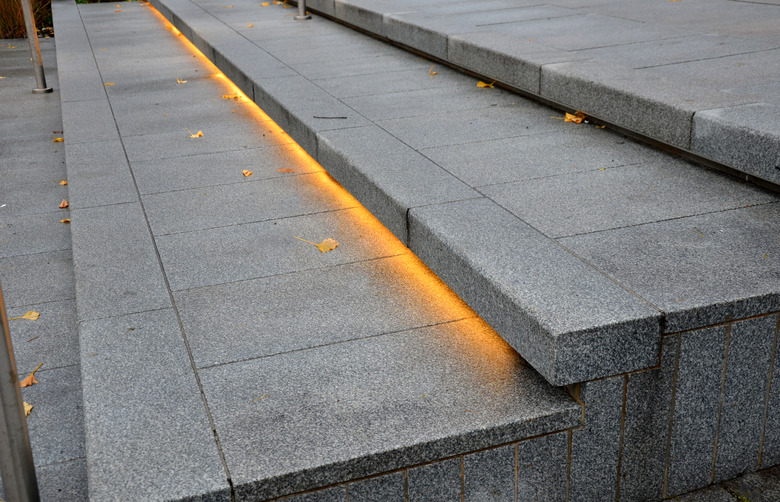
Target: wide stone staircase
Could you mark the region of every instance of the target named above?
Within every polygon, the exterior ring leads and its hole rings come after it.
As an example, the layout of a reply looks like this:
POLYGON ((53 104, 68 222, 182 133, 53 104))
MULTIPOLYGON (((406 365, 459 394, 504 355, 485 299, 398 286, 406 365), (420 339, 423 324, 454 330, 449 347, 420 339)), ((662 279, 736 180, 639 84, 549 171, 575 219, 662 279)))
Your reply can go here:
POLYGON ((293 20, 294 8, 281 2, 182 0, 82 5, 56 0, 53 5, 70 195, 90 500, 661 500, 780 463, 780 387, 774 379, 780 318, 780 211, 777 126, 763 115, 777 104, 747 95, 680 85, 655 75, 639 79, 630 70, 545 43, 541 27, 532 38, 511 24, 580 16, 599 27, 603 18, 570 5, 501 2, 314 0, 311 20, 293 20), (294 236, 313 234, 327 228, 342 244, 333 253, 300 256, 294 236), (562 120, 577 109, 585 113, 581 123, 562 120), (245 180, 233 177, 243 169, 255 171, 245 180))

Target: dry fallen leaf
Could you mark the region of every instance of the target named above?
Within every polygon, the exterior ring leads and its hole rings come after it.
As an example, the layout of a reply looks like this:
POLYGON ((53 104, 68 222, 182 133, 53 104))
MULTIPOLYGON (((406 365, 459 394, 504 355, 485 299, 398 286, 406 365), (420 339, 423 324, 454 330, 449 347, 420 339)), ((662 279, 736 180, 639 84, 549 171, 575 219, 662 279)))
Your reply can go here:
POLYGON ((199 130, 197 133, 193 133, 187 128, 185 128, 190 135, 190 138, 196 138, 201 137, 203 136, 203 132, 199 130))
POLYGON ((490 83, 486 83, 482 81, 480 81, 477 83, 477 87, 482 88, 494 88, 495 80, 494 81, 490 83))
POLYGON ((63 142, 65 138, 59 137, 53 139, 53 142, 57 143, 59 142, 63 142))
POLYGON ((33 406, 26 402, 26 401, 24 402, 23 402, 25 414, 25 416, 28 416, 32 410, 33 408, 33 406))
POLYGON ((109 82, 110 83, 105 83, 104 86, 111 86, 115 85, 115 83, 109 82))
POLYGON ((327 252, 336 248, 340 244, 332 238, 325 238, 322 242, 318 244, 314 242, 306 240, 296 236, 293 236, 300 240, 311 244, 315 246, 323 253, 327 252))
POLYGON ((269 2, 263 2, 262 4, 261 2, 261 7, 266 7, 270 5, 269 2))
POLYGON ((579 124, 580 123, 587 117, 585 113, 581 111, 577 110, 574 114, 566 113, 565 115, 565 119, 563 119, 567 122, 571 122, 579 124))
POLYGON ((242 172, 245 177, 249 177, 252 176, 253 172, 254 171, 248 170, 243 170, 242 172))
POLYGON ((39 370, 43 363, 40 363, 39 365, 33 372, 20 382, 20 387, 25 388, 23 387, 28 387, 39 383, 35 377, 34 376, 35 373, 39 370))
POLYGON ((69 224, 70 224, 71 220, 70 218, 65 218, 67 219, 59 220, 60 223, 69 224))
POLYGON ((239 95, 229 95, 225 94, 227 95, 223 95, 223 99, 238 99, 239 97, 239 95))
POLYGON ((63 200, 59 206, 59 208, 64 209, 69 207, 69 204, 67 200, 65 199, 63 199, 63 200))
POLYGON ((177 78, 177 84, 183 84, 187 83, 187 80, 183 80, 179 78, 177 78))
POLYGON ((296 172, 292 169, 290 168, 281 168, 276 170, 278 171, 276 172, 285 173, 292 173, 296 172))
POLYGON ((27 313, 22 316, 17 317, 9 319, 10 320, 23 319, 32 320, 36 320, 40 317, 40 313, 35 311, 28 311, 27 313))
POLYGON ((247 28, 252 28, 255 26, 251 23, 248 23, 247 28))
POLYGON ((67 180, 63 180, 58 183, 63 186, 67 186, 68 184, 67 180))
POLYGON ((429 69, 429 74, 430 76, 434 76, 438 74, 438 72, 433 71, 434 66, 431 66, 430 71, 429 69))

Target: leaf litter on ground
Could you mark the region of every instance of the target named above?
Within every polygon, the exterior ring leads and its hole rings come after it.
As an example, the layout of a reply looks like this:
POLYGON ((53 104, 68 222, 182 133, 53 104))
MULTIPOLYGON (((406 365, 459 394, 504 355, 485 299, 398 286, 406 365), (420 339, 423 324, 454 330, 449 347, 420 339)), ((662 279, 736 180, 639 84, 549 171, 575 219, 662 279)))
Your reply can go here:
POLYGON ((30 373, 27 377, 20 382, 20 387, 24 388, 25 387, 29 387, 40 382, 35 378, 35 374, 41 367, 44 363, 40 363, 37 368, 30 373))
POLYGON ((40 313, 36 311, 31 310, 22 316, 16 317, 9 319, 10 320, 24 319, 31 320, 36 320, 40 317, 40 313))
POLYGON ((338 242, 331 238, 327 238, 322 241, 319 244, 296 236, 293 237, 307 243, 311 244, 315 246, 323 253, 330 251, 334 249, 339 246, 338 242))

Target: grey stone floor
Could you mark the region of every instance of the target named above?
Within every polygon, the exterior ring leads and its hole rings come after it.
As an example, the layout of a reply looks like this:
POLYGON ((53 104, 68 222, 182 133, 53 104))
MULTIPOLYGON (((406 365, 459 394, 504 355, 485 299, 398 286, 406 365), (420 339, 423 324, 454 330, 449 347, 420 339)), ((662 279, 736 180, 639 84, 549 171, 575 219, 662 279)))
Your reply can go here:
MULTIPOLYGON (((86 483, 79 360, 88 362, 92 385, 105 378, 111 385, 88 396, 95 410, 121 400, 107 392, 121 389, 134 374, 136 360, 164 354, 158 368, 175 362, 181 370, 148 374, 149 385, 165 382, 160 395, 120 396, 157 406, 180 398, 181 427, 167 435, 198 436, 186 418, 201 402, 175 383, 200 371, 207 400, 215 405, 213 420, 223 428, 229 466, 243 464, 241 419, 263 420, 245 401, 288 393, 288 412, 308 397, 295 391, 323 377, 325 362, 343 361, 359 353, 369 362, 384 350, 410 351, 412 365, 428 347, 413 340, 415 332, 432 333, 467 365, 477 357, 469 340, 448 346, 441 326, 477 322, 437 280, 421 271, 412 283, 395 278, 401 262, 415 261, 404 247, 336 192, 326 173, 303 154, 291 151, 289 138, 240 100, 221 100, 220 95, 234 93, 229 84, 202 74, 202 63, 182 63, 155 41, 144 19, 136 19, 139 35, 118 38, 109 24, 113 16, 129 14, 138 4, 117 9, 111 4, 92 9, 86 19, 102 78, 113 85, 105 88, 119 137, 97 137, 104 129, 98 114, 81 113, 82 106, 102 106, 100 101, 75 95, 61 103, 79 129, 64 134, 82 168, 75 170, 70 188, 57 185, 66 177, 62 145, 50 141, 61 128, 59 93, 45 97, 30 95, 31 78, 23 40, 0 46, 0 119, 0 180, 0 273, 10 318, 37 309, 42 315, 38 321, 11 321, 20 375, 45 362, 38 375, 41 384, 24 390, 24 398, 36 406, 29 421, 44 500, 86 500, 86 483), (81 216, 81 270, 94 270, 113 253, 120 257, 96 277, 80 276, 82 286, 74 286, 69 227, 58 222, 66 211, 55 208, 63 196, 77 202, 73 216, 81 216), (324 254, 290 237, 294 234, 313 239, 332 235, 342 243, 336 252, 324 254), (121 150, 92 161, 77 146, 100 140, 121 150), (321 296, 323 289, 339 291, 337 305, 351 313, 355 324, 343 330, 343 319, 330 318, 335 303, 321 296), (132 284, 131 288, 111 288, 118 280, 160 273, 150 284, 162 293, 148 294, 150 283, 132 284), (153 52, 160 62, 157 79, 138 78, 149 62, 133 55, 153 52), (258 322, 273 326, 260 347, 247 324, 258 322), (174 121, 205 133, 195 140, 166 124, 174 121), (423 307, 445 295, 455 307, 443 311, 423 307), (156 251, 145 257, 149 247, 132 247, 140 239, 154 244, 156 251), (76 319, 88 320, 82 327, 82 348, 78 347, 76 319), (131 168, 136 189, 127 189, 125 169, 131 168), (243 165, 256 171, 250 179, 239 175, 243 165), (135 265, 156 265, 158 259, 162 270, 137 269, 135 265), (310 332, 322 332, 336 338, 311 339, 310 332), (113 166, 107 161, 125 155, 128 162, 113 166), (222 117, 239 117, 240 128, 222 117), (425 300, 410 303, 409 291, 425 300), (351 339, 349 331, 364 333, 362 339, 351 339), (224 411, 239 406, 238 418, 224 411), (307 368, 306 372, 286 372, 289 367, 307 368), (219 267, 212 267, 216 255, 224 258, 219 267), (310 311, 301 311, 300 299, 305 299, 310 311), (80 292, 78 318, 75 307, 76 291, 80 292), (276 171, 292 165, 295 174, 276 171), (226 381, 248 382, 226 388, 226 381), (264 389, 251 384, 262 378, 264 389), (189 346, 182 348, 182 332, 189 346)), ((685 500, 731 500, 744 495, 753 500, 777 500, 778 469, 768 469, 680 499, 685 500)), ((377 118, 412 122, 407 111, 398 112, 370 95, 362 105, 360 91, 348 91, 356 76, 340 79, 312 64, 311 77, 355 97, 354 104, 377 118)), ((408 139, 456 169, 467 164, 440 141, 429 142, 411 128, 408 139)), ((134 475, 110 452, 102 456, 104 475, 130 478, 134 475)), ((49 80, 58 89, 52 41, 43 41, 49 80)), ((554 235, 574 237, 564 217, 543 222, 554 235)), ((92 431, 97 442, 111 443, 110 429, 101 429, 102 416, 95 414, 92 431)), ((171 446, 164 442, 160 446, 147 443, 131 453, 140 462, 154 462, 147 448, 171 446)), ((501 93, 475 106, 510 106, 512 98, 501 93)), ((461 102, 457 75, 452 74, 453 106, 461 102)), ((611 161, 630 167, 633 147, 620 149, 627 158, 611 161)), ((502 350, 507 364, 522 366, 512 350, 502 350)), ((126 422, 128 434, 155 424, 126 422)), ((130 409, 107 409, 119 422, 130 409)), ((422 109, 428 101, 423 88, 414 107, 422 109)), ((487 175, 505 176, 507 169, 488 169, 487 175)), ((504 345, 489 328, 482 335, 504 345)), ((236 468, 237 479, 253 476, 236 468)), ((408 79, 398 78, 399 89, 409 85, 408 79)), ((362 83, 373 78, 358 70, 362 83)), ((428 63, 411 63, 427 71, 428 63)), ((485 177, 474 173, 476 186, 485 177)), ((497 163, 504 157, 491 149, 497 163)))
POLYGON ((147 5, 139 3, 82 5, 55 3, 54 10, 61 81, 83 387, 90 499, 178 499, 196 494, 225 501, 235 486, 236 496, 261 500, 578 426, 582 409, 570 396, 547 383, 302 150, 207 62, 193 53, 147 5), (327 254, 295 237, 318 242, 329 236, 340 246, 327 254))
POLYGON ((22 390, 23 399, 34 406, 28 418, 28 425, 42 500, 71 501, 86 500, 86 467, 80 363, 70 227, 58 221, 69 217, 69 211, 57 208, 61 201, 69 198, 68 187, 58 183, 67 177, 63 143, 54 143, 52 139, 63 136, 54 39, 40 40, 48 86, 54 87, 54 94, 31 94, 34 83, 28 41, 24 40, 3 40, 0 46, 0 126, 0 281, 9 318, 21 316, 30 310, 40 312, 40 318, 35 321, 21 319, 9 321, 18 373, 22 379, 43 362, 36 376, 40 383, 22 390))
POLYGON ((774 118, 780 106, 780 39, 776 27, 780 6, 776 1, 704 0, 643 1, 639 0, 553 0, 543 3, 525 0, 495 0, 475 1, 453 0, 309 0, 308 7, 378 35, 573 109, 580 109, 595 117, 730 166, 738 170, 776 183, 780 182, 780 131, 774 118))
MULTIPOLYGON (((237 2, 227 6, 215 0, 155 0, 151 1, 212 58, 346 188, 447 283, 551 383, 562 385, 644 368, 657 364, 659 335, 778 310, 780 275, 777 194, 703 168, 591 124, 564 123, 562 113, 499 89, 477 88, 475 80, 316 16, 305 23, 291 23, 292 12, 282 6, 237 2), (531 324, 540 329, 514 329, 531 324)), ((366 25, 391 3, 365 1, 364 10, 353 1, 338 2, 340 20, 366 25)), ((638 105, 637 121, 659 124, 638 105)), ((425 52, 426 35, 413 46, 425 52)), ((390 21, 381 16, 379 30, 390 21)))

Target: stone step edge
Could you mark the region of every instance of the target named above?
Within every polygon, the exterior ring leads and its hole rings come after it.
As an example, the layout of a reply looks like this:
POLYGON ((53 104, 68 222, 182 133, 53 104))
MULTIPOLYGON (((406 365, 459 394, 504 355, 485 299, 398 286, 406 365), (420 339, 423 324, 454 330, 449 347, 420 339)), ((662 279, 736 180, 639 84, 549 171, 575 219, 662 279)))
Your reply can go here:
POLYGON ((308 10, 426 55, 445 63, 483 76, 561 109, 572 111, 581 110, 598 121, 612 125, 631 135, 672 149, 712 167, 776 191, 780 191, 780 130, 772 118, 780 114, 780 107, 759 102, 750 96, 744 97, 676 82, 653 76, 645 76, 640 80, 630 77, 631 69, 617 64, 580 59, 566 52, 496 33, 445 33, 445 21, 401 4, 385 13, 375 9, 377 5, 387 3, 358 0, 308 0, 305 4, 308 10))
MULTIPOLYGON (((104 286, 96 283, 100 265, 132 261, 127 254, 112 258, 116 251, 111 245, 118 228, 127 234, 120 247, 136 244, 128 253, 140 261, 153 261, 153 245, 136 196, 114 203, 99 202, 90 194, 89 179, 101 179, 101 189, 123 191, 130 180, 116 173, 130 170, 128 165, 91 170, 97 165, 81 157, 85 148, 104 148, 104 143, 120 140, 116 128, 100 129, 105 135, 95 138, 82 130, 84 115, 98 125, 111 115, 103 85, 94 62, 76 5, 64 0, 55 0, 53 11, 60 39, 59 66, 66 74, 75 68, 86 85, 87 95, 76 95, 85 88, 73 89, 74 80, 63 79, 63 117, 68 177, 77 190, 71 195, 74 261, 78 285, 76 290, 85 419, 89 500, 112 500, 119 496, 140 500, 156 499, 229 501, 234 493, 252 492, 252 486, 232 487, 225 475, 195 384, 168 298, 154 294, 157 307, 141 312, 110 291, 98 302, 87 291, 104 286), (109 336, 119 327, 146 324, 166 327, 146 342, 146 349, 140 352, 109 336), (137 437, 151 435, 161 457, 176 456, 164 465, 130 456, 137 451, 137 437), (170 402, 151 408, 144 395, 179 395, 184 403, 170 402), (187 422, 186 426, 170 428, 170 413, 187 422), (96 357, 109 344, 115 356, 107 359, 96 357), (117 415, 109 424, 102 417, 108 413, 117 415), (125 474, 119 477, 106 474, 118 469, 125 474), (136 446, 127 451, 121 445, 126 441, 136 446), (165 468, 174 465, 179 475, 165 468)), ((582 427, 582 405, 571 397, 570 405, 548 414, 463 435, 433 440, 410 448, 376 454, 364 464, 373 465, 383 456, 406 468, 425 464, 438 458, 429 458, 434 450, 445 458, 471 453, 471 448, 492 448, 507 443, 582 427)), ((385 473, 368 470, 354 472, 361 459, 353 459, 347 467, 338 464, 324 466, 322 471, 294 473, 264 482, 264 490, 297 483, 303 489, 317 489, 310 480, 329 479, 341 482, 385 473)), ((160 289, 161 270, 156 271, 151 289, 160 289)))
POLYGON ((663 315, 654 307, 493 203, 295 72, 277 77, 279 61, 189 0, 154 0, 149 2, 337 180, 472 307, 550 383, 559 386, 657 366, 663 315), (468 217, 468 208, 477 201, 482 221, 512 222, 505 227, 495 226, 489 229, 468 217), (452 214, 461 214, 460 223, 471 221, 470 225, 459 224, 436 209, 441 204, 451 204, 452 214), (348 117, 337 126, 314 119, 312 115, 338 115, 348 117), (415 187, 402 184, 414 171, 415 187), (517 269, 534 272, 517 278, 517 269), (312 106, 325 107, 327 114, 318 110, 312 114, 312 106), (420 172, 430 173, 430 179, 420 180, 420 172), (544 260, 527 260, 527 256, 544 256, 544 260), (419 186, 434 187, 420 195, 419 186), (486 240, 494 245, 486 254, 486 240), (519 243, 527 247, 526 253, 517 247, 519 243), (425 170, 419 168, 421 162, 428 164, 425 170), (381 147, 382 155, 374 154, 381 147), (481 230, 472 236, 475 227, 481 230))

